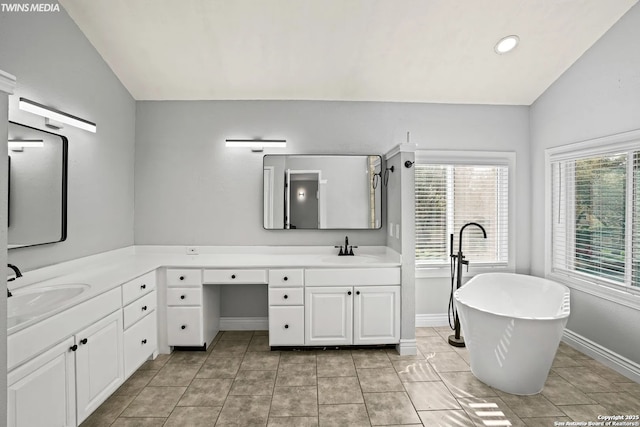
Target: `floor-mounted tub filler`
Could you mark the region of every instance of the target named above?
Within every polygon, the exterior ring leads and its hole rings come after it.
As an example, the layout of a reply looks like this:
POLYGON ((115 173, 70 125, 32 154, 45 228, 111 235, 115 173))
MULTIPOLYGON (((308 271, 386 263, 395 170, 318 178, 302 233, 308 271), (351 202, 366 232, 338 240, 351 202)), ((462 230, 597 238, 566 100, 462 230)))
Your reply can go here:
POLYGON ((512 394, 529 395, 542 391, 570 313, 570 293, 567 287, 554 281, 526 275, 503 273, 479 274, 455 292, 454 297, 463 332, 470 355, 471 370, 476 377, 488 385, 512 394))

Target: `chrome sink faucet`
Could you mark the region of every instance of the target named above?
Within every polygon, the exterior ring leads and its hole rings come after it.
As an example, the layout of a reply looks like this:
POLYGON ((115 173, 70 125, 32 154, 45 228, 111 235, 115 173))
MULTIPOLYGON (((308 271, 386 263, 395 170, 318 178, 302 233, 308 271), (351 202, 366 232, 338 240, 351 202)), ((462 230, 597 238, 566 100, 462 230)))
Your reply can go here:
POLYGON ((348 236, 345 236, 345 241, 344 248, 341 246, 334 246, 334 248, 339 248, 340 250, 338 254, 338 256, 354 256, 353 248, 354 249, 359 247, 354 245, 350 246, 349 245, 348 236))
MULTIPOLYGON (((22 277, 22 273, 18 267, 12 264, 7 264, 7 267, 13 270, 15 275, 15 277, 11 277, 7 279, 7 283, 15 280, 20 277, 22 277)), ((11 297, 12 295, 7 286, 7 297, 11 297)))

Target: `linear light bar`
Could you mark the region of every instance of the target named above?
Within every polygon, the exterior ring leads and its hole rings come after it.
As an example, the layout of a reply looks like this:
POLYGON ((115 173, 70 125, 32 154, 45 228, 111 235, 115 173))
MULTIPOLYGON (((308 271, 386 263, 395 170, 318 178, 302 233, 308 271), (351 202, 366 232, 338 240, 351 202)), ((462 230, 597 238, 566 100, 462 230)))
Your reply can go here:
POLYGON ((251 148, 286 148, 286 140, 273 140, 243 139, 226 139, 226 147, 251 148))
POLYGON ((28 140, 8 140, 8 148, 11 149, 34 148, 44 148, 44 141, 37 139, 30 139, 28 140))
POLYGON ((39 115, 52 120, 70 125, 91 132, 95 133, 97 128, 96 124, 86 120, 58 110, 54 109, 21 97, 19 100, 19 108, 24 111, 39 115))

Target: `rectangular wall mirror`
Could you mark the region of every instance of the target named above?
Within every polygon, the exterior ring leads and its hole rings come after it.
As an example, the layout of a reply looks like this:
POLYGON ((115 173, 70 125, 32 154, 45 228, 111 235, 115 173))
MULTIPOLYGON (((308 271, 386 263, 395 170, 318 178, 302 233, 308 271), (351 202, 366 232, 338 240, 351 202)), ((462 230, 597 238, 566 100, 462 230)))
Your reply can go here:
POLYGON ((264 229, 381 229, 381 193, 382 189, 381 176, 382 160, 380 155, 265 155, 263 159, 264 193, 264 229))
POLYGON ((8 132, 8 182, 9 186, 8 197, 8 249, 59 242, 66 240, 67 220, 66 216, 67 188, 67 160, 68 142, 66 137, 9 121, 8 132))

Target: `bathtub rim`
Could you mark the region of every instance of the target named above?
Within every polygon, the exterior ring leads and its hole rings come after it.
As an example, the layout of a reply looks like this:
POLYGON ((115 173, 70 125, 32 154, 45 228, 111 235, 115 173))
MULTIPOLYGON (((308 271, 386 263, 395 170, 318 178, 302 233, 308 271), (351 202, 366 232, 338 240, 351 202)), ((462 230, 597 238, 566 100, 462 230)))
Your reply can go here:
POLYGON ((485 313, 504 318, 523 320, 544 321, 552 321, 566 319, 570 316, 570 288, 563 284, 553 280, 525 274, 501 272, 497 273, 493 272, 491 273, 482 273, 474 276, 464 285, 454 292, 454 298, 456 305, 460 304, 466 307, 474 309, 485 313), (537 317, 529 316, 519 316, 491 311, 471 304, 466 303, 460 300, 459 295, 460 291, 464 289, 464 287, 470 284, 475 279, 480 276, 486 276, 488 275, 521 276, 532 277, 543 281, 547 281, 563 288, 564 292, 562 306, 562 312, 554 316, 541 316, 537 317))

